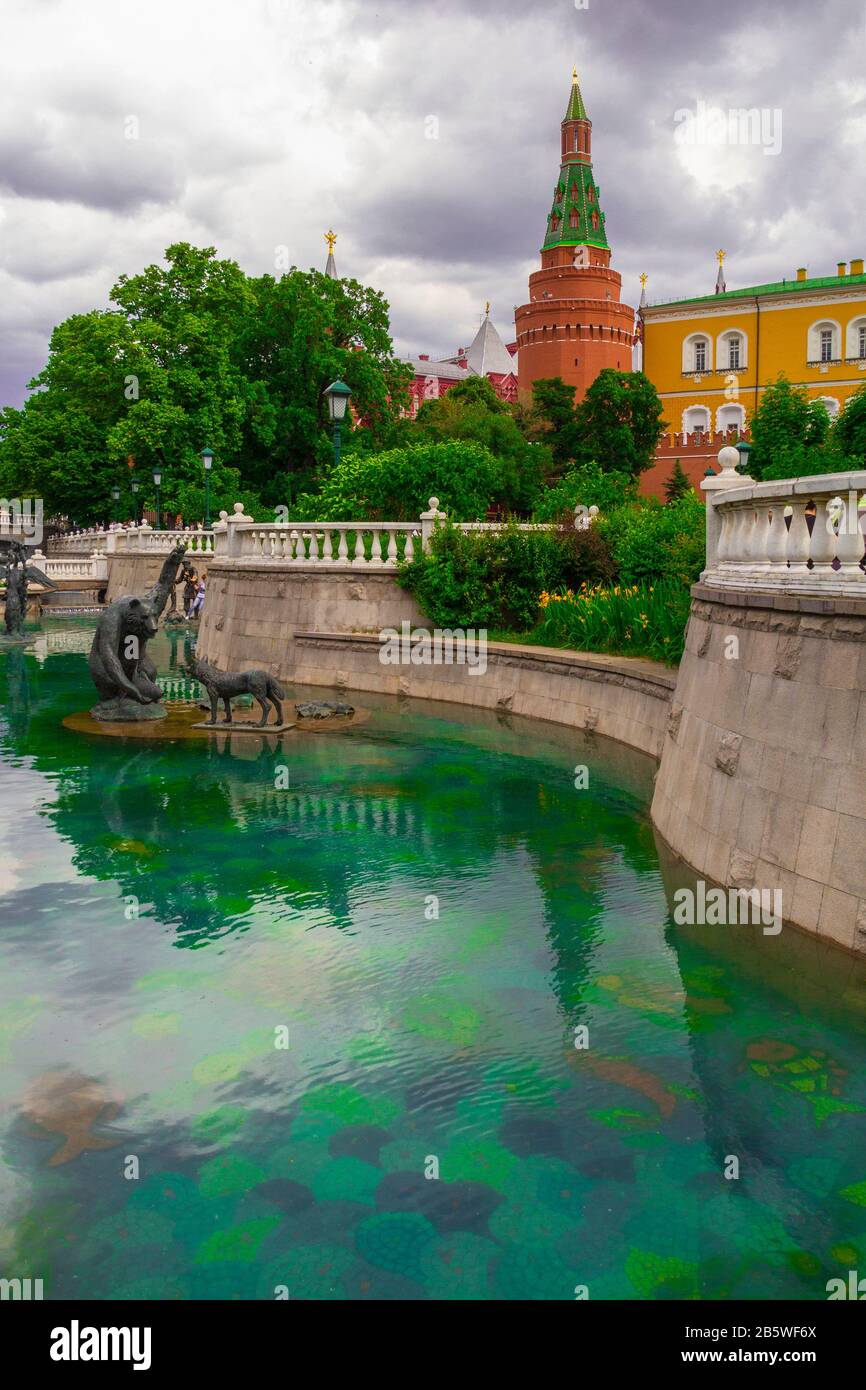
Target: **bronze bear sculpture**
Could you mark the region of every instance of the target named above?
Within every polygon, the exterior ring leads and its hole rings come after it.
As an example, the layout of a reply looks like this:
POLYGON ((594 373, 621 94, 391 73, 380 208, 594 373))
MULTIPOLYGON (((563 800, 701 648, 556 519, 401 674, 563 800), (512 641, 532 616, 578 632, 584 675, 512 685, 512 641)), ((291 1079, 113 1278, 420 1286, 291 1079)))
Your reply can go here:
POLYGON ((106 613, 99 620, 89 656, 89 668, 101 702, 90 710, 95 719, 109 722, 165 718, 166 712, 161 703, 162 693, 156 682, 156 668, 146 649, 148 641, 156 634, 159 620, 175 581, 185 550, 184 545, 178 545, 167 556, 155 585, 143 598, 124 596, 111 603, 106 613))

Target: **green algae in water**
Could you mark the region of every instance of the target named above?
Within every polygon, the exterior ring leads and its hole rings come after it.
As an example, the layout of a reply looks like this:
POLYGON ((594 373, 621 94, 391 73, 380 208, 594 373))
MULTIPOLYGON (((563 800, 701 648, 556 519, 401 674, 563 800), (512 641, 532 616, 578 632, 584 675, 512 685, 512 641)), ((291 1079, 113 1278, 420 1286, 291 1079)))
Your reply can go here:
MULTIPOLYGON (((370 720, 341 740, 289 737, 278 748, 201 739, 170 744, 78 737, 60 721, 93 702, 86 670, 87 624, 47 621, 40 650, 0 655, 0 749, 7 795, 0 809, 7 872, 0 897, 0 1258, 45 1277, 47 1298, 144 1299, 572 1299, 585 1283, 591 1298, 826 1298, 826 1279, 865 1258, 866 972, 856 963, 799 949, 787 932, 764 953, 709 931, 674 929, 647 813, 654 765, 637 753, 575 732, 471 713, 462 720, 370 695, 370 720), (115 1143, 52 1166, 49 1159, 94 1122, 66 1073, 117 1099, 118 1111, 95 1127, 115 1143), (588 1027, 597 1066, 572 1063, 577 1028, 588 1027), (589 763, 590 789, 570 792, 574 763, 589 763), (739 1155, 740 1181, 726 1183, 719 1155, 739 1155), (143 1155, 139 1179, 123 1177, 123 1155, 143 1155), (275 789, 276 763, 290 767, 290 792, 275 789), (275 1028, 288 1028, 289 1048, 275 1047, 275 1028), (438 919, 424 916, 431 892, 439 901, 438 919)), ((182 649, 158 637, 152 650, 163 675, 182 649)))

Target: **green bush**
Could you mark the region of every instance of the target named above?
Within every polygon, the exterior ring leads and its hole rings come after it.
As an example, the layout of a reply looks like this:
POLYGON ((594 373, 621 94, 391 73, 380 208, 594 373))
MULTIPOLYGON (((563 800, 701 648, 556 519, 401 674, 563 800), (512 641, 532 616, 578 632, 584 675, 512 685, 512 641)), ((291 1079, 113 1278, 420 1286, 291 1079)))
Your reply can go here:
POLYGON ((430 550, 400 570, 398 581, 411 591, 435 626, 443 627, 482 627, 495 630, 526 631, 537 621, 540 593, 557 588, 576 588, 582 583, 610 582, 616 573, 607 545, 594 528, 580 532, 571 527, 525 532, 512 523, 497 532, 464 532, 451 525, 439 527, 432 537, 430 550))
POLYGON ((600 516, 595 526, 607 543, 616 563, 620 582, 625 585, 653 583, 661 579, 672 579, 686 587, 697 581, 705 563, 705 509, 702 500, 691 490, 685 496, 664 506, 656 499, 643 499, 638 503, 600 516))
POLYGON ((332 521, 371 520, 394 521, 416 520, 427 509, 430 496, 437 496, 442 510, 455 520, 475 520, 483 518, 492 501, 500 500, 503 488, 503 465, 487 448, 477 443, 454 440, 393 449, 379 454, 356 453, 341 459, 339 466, 331 471, 318 495, 302 495, 293 511, 293 519, 332 521))
POLYGON ((610 513, 636 497, 636 480, 627 473, 615 471, 606 472, 596 463, 590 462, 582 466, 571 469, 564 474, 558 483, 544 491, 535 508, 534 519, 540 522, 556 520, 568 513, 573 515, 574 507, 579 504, 588 507, 597 506, 602 514, 610 513))

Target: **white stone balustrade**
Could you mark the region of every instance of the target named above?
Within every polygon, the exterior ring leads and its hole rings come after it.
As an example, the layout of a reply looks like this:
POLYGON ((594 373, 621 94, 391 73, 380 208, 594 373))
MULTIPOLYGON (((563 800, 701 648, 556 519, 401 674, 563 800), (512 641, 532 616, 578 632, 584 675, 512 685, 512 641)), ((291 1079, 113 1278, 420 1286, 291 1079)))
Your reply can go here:
POLYGON ((860 566, 866 547, 859 501, 866 491, 866 471, 828 474, 762 483, 734 474, 731 449, 723 449, 718 456, 723 470, 703 483, 707 496, 707 567, 701 577, 704 583, 717 587, 825 596, 845 595, 866 598, 866 574, 860 566), (814 520, 810 529, 807 508, 814 505, 814 520))
POLYGON ((108 564, 106 555, 96 550, 89 554, 54 556, 46 556, 38 549, 29 556, 29 561, 50 579, 55 581, 108 580, 108 564))
POLYGON ((188 555, 204 559, 214 553, 214 532, 199 528, 187 530, 179 529, 155 530, 145 521, 141 526, 111 530, 96 530, 51 538, 49 548, 52 555, 90 554, 95 551, 109 555, 116 554, 141 553, 153 554, 168 553, 176 544, 185 543, 188 555))

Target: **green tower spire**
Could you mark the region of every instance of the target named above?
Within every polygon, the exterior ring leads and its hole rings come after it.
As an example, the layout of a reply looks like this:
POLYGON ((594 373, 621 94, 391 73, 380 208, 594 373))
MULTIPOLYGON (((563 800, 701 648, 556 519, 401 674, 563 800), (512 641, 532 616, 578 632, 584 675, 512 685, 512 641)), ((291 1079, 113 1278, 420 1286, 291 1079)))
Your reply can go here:
POLYGON ((574 68, 572 75, 572 85, 568 105, 562 123, 562 161, 550 211, 542 251, 559 246, 576 246, 585 245, 609 249, 605 229, 605 219, 599 203, 599 190, 594 180, 591 161, 591 127, 574 68))

